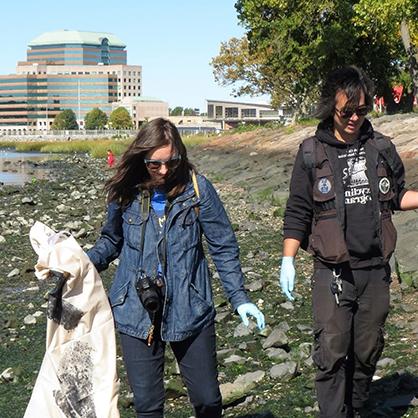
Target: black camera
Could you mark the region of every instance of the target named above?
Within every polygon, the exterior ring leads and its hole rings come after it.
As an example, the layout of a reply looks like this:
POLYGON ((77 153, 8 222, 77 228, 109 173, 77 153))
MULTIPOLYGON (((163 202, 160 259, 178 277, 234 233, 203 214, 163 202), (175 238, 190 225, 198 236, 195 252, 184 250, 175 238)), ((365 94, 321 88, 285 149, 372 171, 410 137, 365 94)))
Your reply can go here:
POLYGON ((163 298, 162 293, 163 281, 161 277, 152 278, 143 273, 142 273, 138 279, 136 285, 136 289, 140 300, 144 307, 149 313, 153 314, 159 311, 161 308, 163 298))

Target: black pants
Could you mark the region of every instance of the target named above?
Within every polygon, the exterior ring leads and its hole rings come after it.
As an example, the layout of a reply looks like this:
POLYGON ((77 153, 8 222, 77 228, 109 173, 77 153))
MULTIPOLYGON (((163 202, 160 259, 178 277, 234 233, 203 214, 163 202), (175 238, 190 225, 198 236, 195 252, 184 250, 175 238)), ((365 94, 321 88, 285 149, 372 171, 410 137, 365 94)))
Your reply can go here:
POLYGON ((333 271, 325 268, 316 269, 312 281, 312 297, 315 339, 314 344, 313 359, 318 369, 316 377, 316 388, 321 418, 344 418, 349 416, 351 408, 361 408, 368 399, 370 384, 384 345, 383 328, 389 309, 389 297, 390 271, 388 267, 382 267, 360 270, 342 269, 341 274, 343 280, 342 292, 339 296, 340 302, 338 306, 331 290, 331 283, 333 279, 333 271))
MULTIPOLYGON (((197 418, 217 418, 222 416, 222 403, 217 376, 216 346, 215 339, 215 328, 213 323, 195 336, 179 342, 171 342, 170 345, 176 358, 192 404, 197 418)), ((120 333, 124 361, 130 385, 134 395, 137 417, 143 417, 162 418, 164 414, 164 403, 165 395, 163 379, 164 371, 164 355, 166 343, 156 339, 149 348, 146 341, 120 333)))

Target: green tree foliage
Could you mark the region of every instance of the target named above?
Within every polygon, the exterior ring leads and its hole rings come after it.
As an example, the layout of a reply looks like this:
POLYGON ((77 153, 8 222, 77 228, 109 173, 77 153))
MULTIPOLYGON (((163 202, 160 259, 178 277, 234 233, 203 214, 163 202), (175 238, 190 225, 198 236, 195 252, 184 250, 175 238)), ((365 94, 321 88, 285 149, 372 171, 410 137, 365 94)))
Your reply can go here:
POLYGON ((169 115, 172 116, 196 116, 199 114, 199 110, 198 109, 188 108, 184 108, 180 106, 178 106, 173 109, 170 108, 169 111, 169 115))
POLYGON ((197 116, 198 114, 197 110, 192 108, 185 108, 183 112, 184 116, 197 116))
POLYGON ((107 123, 108 119, 108 118, 105 112, 104 112, 98 108, 95 108, 86 114, 85 119, 85 124, 84 122, 85 129, 91 130, 100 129, 104 129, 107 123))
POLYGON ((403 102, 408 110, 412 107, 413 97, 418 91, 418 0, 360 0, 354 7, 356 15, 353 21, 361 37, 366 38, 374 44, 383 44, 390 52, 390 58, 391 70, 386 72, 385 85, 379 84, 381 94, 385 96, 386 102, 396 110, 396 106, 391 99, 391 92, 387 89, 393 84, 403 84, 405 88, 403 102))
POLYGON ((79 128, 77 122, 75 113, 70 109, 67 109, 57 114, 54 119, 52 126, 52 129, 57 130, 76 130, 79 128))
MULTIPOLYGON (((233 39, 221 44, 220 54, 211 61, 215 78, 221 85, 234 85, 236 95, 266 93, 272 95, 272 106, 289 105, 305 114, 310 105, 316 100, 321 82, 331 69, 344 65, 355 64, 365 69, 375 82, 379 94, 390 92, 391 82, 401 79, 406 57, 399 34, 399 25, 389 25, 385 27, 383 18, 381 31, 368 30, 359 23, 366 20, 364 16, 360 18, 360 10, 367 14, 368 7, 359 8, 362 2, 371 4, 414 3, 416 8, 416 0, 303 0, 299 1, 287 0, 238 0, 235 6, 241 23, 246 30, 246 36, 241 39, 233 39)), ((374 14, 372 8, 368 15, 371 20, 374 14)))
POLYGON ((112 111, 109 118, 109 125, 114 129, 130 129, 133 127, 133 123, 130 115, 127 109, 123 107, 119 107, 112 111))
POLYGON ((182 116, 183 114, 183 107, 179 106, 178 106, 173 109, 170 109, 169 115, 172 116, 182 116))

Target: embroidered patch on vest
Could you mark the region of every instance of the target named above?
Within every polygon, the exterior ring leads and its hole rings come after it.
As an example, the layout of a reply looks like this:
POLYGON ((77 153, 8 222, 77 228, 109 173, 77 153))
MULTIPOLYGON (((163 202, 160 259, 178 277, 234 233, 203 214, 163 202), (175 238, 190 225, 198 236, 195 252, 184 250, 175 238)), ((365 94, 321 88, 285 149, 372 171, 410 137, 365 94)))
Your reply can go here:
POLYGON ((386 177, 384 177, 380 179, 378 186, 379 186, 379 190, 382 194, 386 194, 389 192, 390 188, 390 182, 388 178, 386 177))
POLYGON ((320 178, 318 182, 318 186, 317 186, 320 193, 325 194, 329 193, 331 189, 331 182, 325 177, 321 178, 320 178))

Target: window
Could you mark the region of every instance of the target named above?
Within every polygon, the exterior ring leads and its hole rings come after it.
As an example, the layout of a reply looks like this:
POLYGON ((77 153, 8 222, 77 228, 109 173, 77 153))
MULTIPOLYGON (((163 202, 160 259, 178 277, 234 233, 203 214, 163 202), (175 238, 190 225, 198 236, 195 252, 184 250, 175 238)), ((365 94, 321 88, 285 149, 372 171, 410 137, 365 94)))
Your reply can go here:
POLYGON ((214 105, 210 104, 208 104, 208 111, 207 109, 208 114, 208 118, 213 118, 214 116, 214 105))
POLYGON ((256 116, 256 109, 254 108, 250 108, 248 109, 242 109, 241 112, 241 117, 244 118, 248 118, 250 117, 255 118, 256 116))
POLYGON ((215 114, 215 118, 222 118, 223 116, 223 107, 221 106, 216 106, 215 114))
POLYGON ((238 118, 238 108, 236 107, 226 107, 225 110, 225 118, 238 118))

